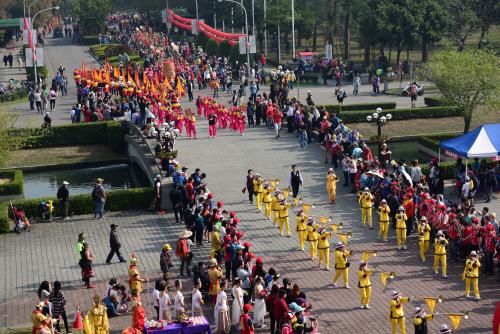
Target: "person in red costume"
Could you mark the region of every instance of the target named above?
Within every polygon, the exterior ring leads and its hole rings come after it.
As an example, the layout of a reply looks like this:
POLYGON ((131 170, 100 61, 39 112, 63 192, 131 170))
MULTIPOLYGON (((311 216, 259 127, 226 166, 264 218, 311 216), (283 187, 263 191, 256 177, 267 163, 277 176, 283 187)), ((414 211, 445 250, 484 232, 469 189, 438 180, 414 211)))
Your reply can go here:
POLYGON ((132 289, 131 293, 132 321, 132 327, 141 333, 142 333, 144 329, 145 319, 145 310, 142 304, 140 296, 137 290, 133 289, 132 289))
POLYGON ((252 309, 253 308, 251 304, 245 304, 243 307, 243 314, 240 315, 240 333, 243 334, 254 334, 254 327, 252 319, 249 313, 252 309))

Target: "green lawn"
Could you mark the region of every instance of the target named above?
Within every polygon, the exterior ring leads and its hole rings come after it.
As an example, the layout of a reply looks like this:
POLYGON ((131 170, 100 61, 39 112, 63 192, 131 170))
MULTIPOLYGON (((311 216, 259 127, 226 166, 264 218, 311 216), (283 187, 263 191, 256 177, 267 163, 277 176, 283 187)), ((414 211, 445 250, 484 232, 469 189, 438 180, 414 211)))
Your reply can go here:
POLYGON ((57 147, 20 150, 12 152, 11 156, 6 166, 10 168, 17 168, 27 166, 52 165, 57 165, 72 164, 84 162, 93 162, 114 161, 126 158, 124 155, 114 152, 106 146, 102 145, 86 145, 84 146, 75 146, 57 147))

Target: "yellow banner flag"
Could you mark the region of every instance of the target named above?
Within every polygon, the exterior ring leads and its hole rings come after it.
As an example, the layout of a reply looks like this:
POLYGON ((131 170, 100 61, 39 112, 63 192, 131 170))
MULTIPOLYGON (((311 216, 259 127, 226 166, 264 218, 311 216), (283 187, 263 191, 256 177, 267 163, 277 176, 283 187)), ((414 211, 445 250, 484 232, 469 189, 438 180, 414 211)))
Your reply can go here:
POLYGON ((382 272, 381 275, 381 280, 384 287, 386 287, 388 278, 389 278, 389 273, 386 272, 382 272))
POLYGON ((314 205, 302 203, 302 206, 305 214, 307 215, 310 211, 313 206, 314 205))
POLYGON ((294 198, 293 201, 295 206, 298 206, 299 202, 300 204, 301 199, 299 198, 294 198))
POLYGON ((455 331, 458 330, 458 329, 462 316, 461 314, 449 314, 449 317, 451 321, 455 331))
POLYGON ((330 226, 334 232, 335 233, 337 233, 337 231, 339 227, 337 224, 331 224, 330 226))
POLYGON ((338 233, 338 235, 340 239, 344 245, 347 245, 348 237, 346 233, 338 233))
POLYGON ((290 190, 288 189, 284 189, 283 188, 282 193, 284 197, 284 198, 288 198, 290 194, 290 190))
POLYGON ((428 306, 432 314, 433 312, 434 314, 434 311, 436 303, 436 299, 434 298, 424 298, 424 299, 428 306))
POLYGON ((324 225, 332 220, 330 219, 332 218, 328 217, 322 216, 318 218, 319 222, 324 225))

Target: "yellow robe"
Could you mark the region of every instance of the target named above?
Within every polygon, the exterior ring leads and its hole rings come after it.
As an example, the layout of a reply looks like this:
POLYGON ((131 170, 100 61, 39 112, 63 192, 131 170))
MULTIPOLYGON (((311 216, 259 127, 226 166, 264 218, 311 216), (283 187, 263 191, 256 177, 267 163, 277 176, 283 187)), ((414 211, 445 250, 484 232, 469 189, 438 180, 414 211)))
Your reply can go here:
POLYGON ((329 201, 330 203, 334 203, 336 199, 336 187, 338 180, 337 176, 333 174, 329 174, 326 178, 326 188, 328 196, 329 201))
POLYGON ((298 235, 299 243, 299 248, 303 251, 305 248, 305 243, 307 236, 307 227, 306 222, 307 218, 306 216, 298 215, 300 216, 296 216, 296 231, 298 235))
POLYGON ((88 334, 109 334, 109 323, 106 308, 104 305, 100 304, 96 306, 95 305, 89 310, 83 321, 85 333, 88 334))

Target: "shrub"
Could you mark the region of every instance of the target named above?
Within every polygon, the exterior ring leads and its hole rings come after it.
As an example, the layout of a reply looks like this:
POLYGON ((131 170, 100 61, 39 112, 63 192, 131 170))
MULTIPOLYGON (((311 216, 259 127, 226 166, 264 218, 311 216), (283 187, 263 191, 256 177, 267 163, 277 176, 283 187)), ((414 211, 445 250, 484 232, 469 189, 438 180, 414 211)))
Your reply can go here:
MULTIPOLYGON (((114 212, 118 211, 138 210, 149 209, 153 193, 152 188, 137 188, 133 189, 114 190, 107 193, 106 204, 106 211, 114 212)), ((90 194, 83 194, 70 197, 70 202, 69 211, 71 215, 76 215, 89 214, 95 212, 95 204, 90 194)), ((54 207, 54 215, 59 215, 59 207, 57 198, 51 197, 45 197, 47 198, 30 199, 15 201, 14 204, 17 208, 23 210, 28 218, 39 216, 38 206, 41 201, 45 201, 52 200, 54 207)), ((11 211, 8 207, 8 203, 4 202, 0 204, 0 233, 5 233, 9 231, 9 219, 13 219, 11 211)))
POLYGON ((4 170, 0 172, 0 178, 8 178, 12 181, 4 184, 0 184, 0 196, 13 195, 23 195, 23 188, 24 184, 23 173, 21 170, 4 170))
POLYGON ((239 46, 240 45, 236 44, 232 46, 231 54, 230 58, 230 62, 233 63, 234 63, 240 59, 239 46))
POLYGON ((80 37, 80 44, 84 45, 88 45, 99 44, 99 40, 98 36, 84 36, 80 37))
MULTIPOLYGON (((342 108, 342 115, 344 115, 344 111, 369 111, 372 113, 379 107, 385 110, 392 110, 396 108, 396 102, 384 102, 382 103, 372 103, 356 104, 344 105, 342 108)), ((330 112, 339 112, 340 109, 338 103, 333 105, 324 105, 325 109, 330 112)))
MULTIPOLYGON (((439 165, 440 169, 440 175, 446 180, 455 178, 455 168, 456 162, 454 161, 449 161, 445 162, 441 162, 439 165)), ((429 175, 429 165, 427 164, 421 166, 422 172, 422 173, 428 177, 429 175)))
MULTIPOLYGON (((46 65, 42 66, 37 66, 37 77, 43 77, 47 79, 48 79, 48 69, 46 65)), ((27 73, 27 77, 28 81, 35 81, 34 72, 33 67, 27 67, 26 69, 27 73)))
POLYGON ((200 46, 204 48, 205 48, 206 45, 208 40, 208 36, 207 38, 203 33, 199 33, 197 37, 196 38, 196 46, 200 46))
POLYGON ((216 55, 219 47, 219 45, 216 40, 210 39, 209 39, 206 44, 204 50, 207 54, 212 55, 216 55))
POLYGON ((418 138, 418 144, 437 152, 439 149, 439 142, 445 140, 456 137, 461 134, 439 134, 441 135, 426 136, 422 136, 418 138))
POLYGON ((435 97, 424 97, 424 101, 425 105, 429 107, 444 106, 446 105, 446 103, 444 99, 435 97))
MULTIPOLYGON (((406 109, 397 109, 391 110, 392 120, 402 120, 420 118, 433 118, 456 117, 462 115, 459 109, 455 107, 451 106, 444 106, 442 107, 429 107, 406 109)), ((373 114, 373 110, 359 110, 357 111, 350 111, 344 112, 342 110, 341 117, 345 123, 351 123, 366 122, 366 116, 373 114)))
POLYGON ((28 93, 27 89, 22 87, 18 87, 12 91, 7 91, 0 95, 0 103, 2 102, 6 102, 18 100, 24 98, 28 95, 28 93))
POLYGON ((218 48, 217 55, 220 57, 228 57, 228 59, 231 55, 232 49, 232 47, 227 40, 223 40, 218 46, 218 48))
POLYGON ((112 121, 107 122, 102 122, 80 123, 57 126, 53 126, 49 132, 45 129, 37 128, 30 129, 26 128, 13 129, 9 130, 9 133, 20 138, 20 148, 31 148, 60 146, 83 145, 108 144, 114 149, 120 149, 122 141, 123 135, 125 131, 120 122, 112 121))

